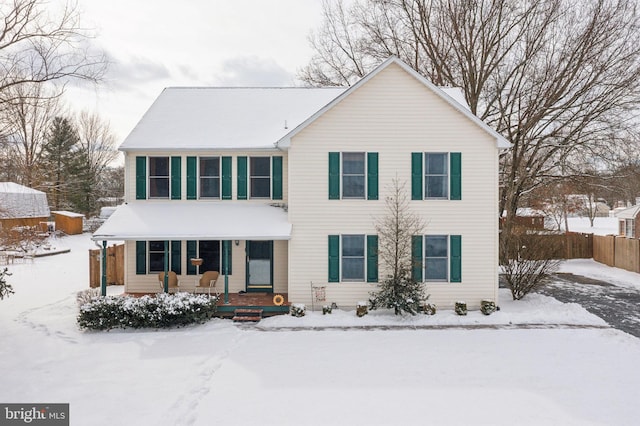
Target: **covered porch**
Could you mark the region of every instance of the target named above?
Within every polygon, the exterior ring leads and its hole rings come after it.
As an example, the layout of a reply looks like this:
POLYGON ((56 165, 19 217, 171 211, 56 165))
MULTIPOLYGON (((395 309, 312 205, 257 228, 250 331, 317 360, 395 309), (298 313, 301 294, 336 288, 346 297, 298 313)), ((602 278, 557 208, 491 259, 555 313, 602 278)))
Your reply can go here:
MULTIPOLYGON (((146 202, 128 203, 119 207, 105 223, 91 237, 98 245, 101 241, 103 263, 107 241, 125 241, 125 255, 128 267, 125 276, 125 292, 132 294, 148 294, 160 291, 193 291, 203 273, 210 270, 219 271, 219 276, 216 285, 216 292, 220 294, 219 313, 233 312, 234 307, 262 306, 266 313, 288 311, 286 294, 288 290, 288 242, 291 231, 284 208, 255 203, 197 202, 146 202), (178 288, 169 288, 168 271, 176 272, 179 280, 178 288), (283 295, 285 301, 279 306, 273 303, 273 297, 277 294, 283 295), (204 258, 204 264, 193 265, 193 258, 204 258), (166 277, 163 284, 159 289, 158 275, 166 277)), ((103 267, 102 290, 106 293, 106 280, 103 267)))

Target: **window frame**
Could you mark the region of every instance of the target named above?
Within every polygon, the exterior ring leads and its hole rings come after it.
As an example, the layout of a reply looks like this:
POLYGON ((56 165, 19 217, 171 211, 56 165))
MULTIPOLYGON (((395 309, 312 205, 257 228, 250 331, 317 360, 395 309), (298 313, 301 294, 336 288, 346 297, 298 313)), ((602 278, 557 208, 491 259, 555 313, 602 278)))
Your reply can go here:
POLYGON ((148 166, 147 179, 148 195, 148 199, 171 199, 171 156, 148 156, 147 158, 148 166), (167 175, 152 175, 152 168, 157 168, 152 166, 153 162, 155 166, 155 160, 162 159, 166 160, 167 164, 167 175), (166 191, 167 195, 165 196, 152 195, 152 192, 158 192, 153 190, 158 187, 156 185, 152 185, 152 180, 156 181, 161 179, 166 181, 166 191))
POLYGON ((634 238, 635 238, 635 219, 625 219, 625 237, 634 238))
POLYGON ((222 163, 221 156, 198 156, 198 199, 215 200, 220 200, 222 197, 222 163), (217 188, 218 196, 210 196, 202 195, 203 192, 202 187, 203 179, 212 180, 217 180, 217 188), (218 172, 217 176, 211 175, 212 176, 202 174, 203 169, 202 164, 202 160, 211 160, 213 159, 217 159, 218 172))
POLYGON ((248 158, 249 162, 248 167, 248 181, 249 199, 272 199, 272 168, 272 156, 249 156, 248 158), (267 180, 268 195, 264 196, 258 196, 254 195, 254 190, 253 185, 254 179, 267 180), (261 159, 266 161, 268 165, 269 171, 267 175, 253 175, 253 165, 255 159, 261 159))
POLYGON ((367 199, 368 181, 367 183, 368 171, 367 152, 354 152, 349 151, 345 152, 340 152, 340 191, 341 199, 352 200, 356 200, 367 199), (345 185, 344 183, 345 177, 358 177, 361 176, 363 184, 362 187, 362 195, 352 196, 345 196, 344 192, 345 185), (345 166, 344 162, 345 154, 356 155, 362 155, 362 160, 363 168, 362 173, 345 173, 345 166))
POLYGON ((424 169, 423 176, 423 200, 450 200, 450 177, 451 173, 450 168, 450 152, 423 152, 423 165, 424 169), (428 192, 430 177, 443 179, 445 184, 444 190, 445 194, 444 196, 429 196, 428 192), (429 173, 429 156, 443 155, 444 159, 445 173, 429 173))
POLYGON ((340 256, 340 282, 366 282, 367 276, 367 243, 366 234, 340 234, 340 246, 339 250, 340 256), (362 237, 362 255, 356 255, 345 256, 344 251, 345 244, 344 243, 344 237, 362 237), (344 273, 345 270, 344 263, 345 258, 350 260, 357 259, 362 259, 361 278, 345 278, 344 273))
MULTIPOLYGON (((155 240, 147 241, 147 273, 150 274, 164 272, 164 267, 166 260, 164 258, 164 254, 165 241, 163 240, 159 241, 155 240), (158 253, 161 257, 161 262, 162 266, 161 269, 157 270, 152 269, 152 255, 158 255, 158 253), (162 244, 161 250, 152 250, 152 243, 162 244)), ((169 247, 167 255, 169 256, 169 259, 171 259, 171 245, 169 242, 169 247)))
POLYGON ((422 255, 423 263, 422 267, 423 279, 424 282, 450 282, 451 273, 450 269, 451 259, 450 235, 446 234, 427 234, 423 236, 423 251, 422 255), (446 246, 446 256, 431 256, 427 257, 427 246, 428 248, 427 239, 430 238, 439 238, 444 239, 446 246), (444 260, 444 266, 445 278, 428 278, 427 273, 428 259, 437 260, 444 260))

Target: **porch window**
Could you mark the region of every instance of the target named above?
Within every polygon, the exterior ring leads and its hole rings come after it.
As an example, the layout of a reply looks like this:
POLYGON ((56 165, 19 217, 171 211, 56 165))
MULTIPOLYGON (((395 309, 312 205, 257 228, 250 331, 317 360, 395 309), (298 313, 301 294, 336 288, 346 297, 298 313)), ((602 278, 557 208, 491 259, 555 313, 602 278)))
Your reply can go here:
POLYGON ((220 265, 221 265, 220 258, 221 251, 220 248, 220 240, 204 240, 198 242, 198 257, 203 259, 203 263, 200 267, 200 273, 203 273, 205 271, 216 271, 221 272, 220 265))
POLYGON ((250 157, 250 198, 271 198, 271 157, 250 157))
POLYGON ((170 178, 169 157, 149 157, 149 198, 169 198, 170 178))
POLYGON ((220 174, 220 157, 201 157, 199 170, 200 172, 200 198, 220 198, 220 185, 221 181, 220 174))
POLYGON ((342 261, 342 281, 365 281, 365 235, 342 235, 342 251, 341 255, 342 261))
POLYGON ((164 256, 164 241, 149 241, 148 244, 149 270, 150 273, 157 272, 163 272, 164 270, 165 259, 164 256))

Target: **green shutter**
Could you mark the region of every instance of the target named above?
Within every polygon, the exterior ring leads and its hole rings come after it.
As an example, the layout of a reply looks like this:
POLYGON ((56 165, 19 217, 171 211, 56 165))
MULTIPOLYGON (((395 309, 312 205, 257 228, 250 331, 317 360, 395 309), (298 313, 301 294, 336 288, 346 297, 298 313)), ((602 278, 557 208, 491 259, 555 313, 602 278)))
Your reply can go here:
POLYGON ((247 156, 238 156, 237 159, 237 167, 238 171, 237 180, 237 200, 247 200, 247 156))
POLYGON ((367 200, 378 200, 378 153, 367 153, 367 200))
POLYGON ((146 275, 146 241, 136 241, 136 275, 146 275))
POLYGON ((197 258, 197 241, 189 240, 187 243, 187 253, 186 257, 187 261, 186 263, 187 267, 187 275, 197 275, 197 267, 191 264, 190 258, 197 258))
POLYGON ((222 269, 222 275, 232 275, 232 240, 223 240, 222 243, 222 252, 221 250, 222 257, 221 261, 222 269), (225 268, 225 253, 227 256, 227 268, 225 268))
POLYGON ((146 157, 142 156, 136 156, 136 199, 146 199, 146 157))
POLYGON ((367 282, 378 282, 378 235, 367 235, 367 282))
POLYGON ((181 275, 181 241, 171 241, 171 265, 170 270, 174 271, 176 274, 181 275))
POLYGON ((452 152, 450 155, 450 200, 461 200, 461 153, 452 152))
POLYGON ((232 157, 224 156, 222 159, 222 200, 232 200, 232 157))
POLYGON ((340 238, 339 235, 328 235, 328 282, 339 282, 339 265, 340 261, 339 250, 339 242, 340 238))
POLYGON ((422 200, 424 192, 423 183, 423 153, 411 153, 411 188, 412 200, 422 200))
POLYGON ((181 157, 171 157, 171 199, 177 200, 181 199, 181 157))
POLYGON ((461 235, 450 235, 450 282, 461 282, 461 235))
POLYGON ((329 166, 328 187, 330 200, 340 199, 340 153, 336 152, 329 152, 329 158, 328 156, 329 166))
POLYGON ((193 200, 197 199, 197 157, 193 156, 188 156, 186 160, 187 162, 187 200, 193 200))
POLYGON ((282 194, 283 190, 283 175, 282 177, 283 169, 282 156, 273 156, 272 159, 272 172, 273 176, 272 183, 272 199, 277 200, 282 200, 283 196, 282 194))
POLYGON ((423 276, 422 272, 423 268, 423 236, 420 235, 416 236, 412 236, 412 277, 415 281, 420 282, 423 280, 423 276))

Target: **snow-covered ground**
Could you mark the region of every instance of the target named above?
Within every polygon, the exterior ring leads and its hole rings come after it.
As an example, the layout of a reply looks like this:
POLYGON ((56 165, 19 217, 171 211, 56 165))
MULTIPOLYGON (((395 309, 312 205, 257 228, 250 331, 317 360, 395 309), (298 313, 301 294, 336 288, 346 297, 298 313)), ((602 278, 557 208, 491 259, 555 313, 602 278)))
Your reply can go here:
POLYGON ((574 232, 592 233, 596 235, 611 235, 609 234, 617 235, 618 231, 618 218, 614 217, 598 217, 594 218, 594 226, 592 227, 588 218, 584 217, 570 217, 568 220, 569 231, 574 232))
MULTIPOLYGON (((72 249, 69 253, 34 260, 33 264, 12 265, 9 279, 17 293, 0 302, 0 401, 18 403, 69 402, 71 425, 207 425, 216 424, 341 425, 367 424, 518 425, 636 425, 640 418, 637 392, 640 381, 640 339, 604 326, 604 322, 575 304, 563 304, 542 295, 531 295, 521 302, 511 302, 507 293, 501 293, 500 312, 486 317, 475 311, 463 318, 442 310, 432 317, 397 318, 377 312, 358 319, 353 312, 337 311, 327 316, 314 312, 301 319, 285 316, 263 320, 258 327, 237 326, 227 320, 213 320, 203 325, 170 330, 83 332, 76 327, 75 293, 88 285, 88 249, 94 247, 86 235, 65 238, 61 243, 72 249)), ((620 285, 633 285, 639 276, 585 261, 571 261, 562 266, 570 272, 610 276, 620 285)), ((109 291, 114 294, 122 290, 113 286, 109 291)))

